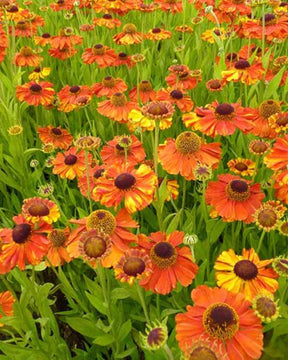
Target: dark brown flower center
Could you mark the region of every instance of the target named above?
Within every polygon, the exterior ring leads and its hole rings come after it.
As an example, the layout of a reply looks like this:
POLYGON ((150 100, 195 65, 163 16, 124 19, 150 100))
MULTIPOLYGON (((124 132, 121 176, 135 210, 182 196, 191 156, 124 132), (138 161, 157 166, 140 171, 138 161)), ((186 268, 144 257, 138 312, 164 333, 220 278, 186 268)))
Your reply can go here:
POLYGON ((128 258, 123 267, 123 271, 129 276, 131 276, 135 277, 138 275, 142 274, 145 269, 145 263, 141 258, 135 257, 131 257, 129 258, 128 258))
POLYGON ((109 14, 105 14, 104 13, 103 18, 108 20, 112 19, 112 16, 109 14))
POLYGON ((126 105, 127 101, 127 99, 125 95, 121 93, 116 93, 112 95, 111 99, 111 103, 115 106, 120 106, 118 107, 126 105))
POLYGON ((243 180, 233 180, 227 185, 226 189, 226 193, 228 197, 230 200, 241 201, 246 201, 250 196, 250 190, 248 184, 243 180))
POLYGON ((136 183, 136 179, 132 174, 128 173, 122 173, 116 177, 115 182, 114 182, 116 187, 121 190, 126 190, 131 188, 136 183))
POLYGON ((99 55, 104 55, 105 53, 105 49, 103 45, 101 44, 96 44, 95 46, 94 44, 93 50, 92 50, 94 54, 99 55))
POLYGON ((272 22, 273 24, 274 22, 276 19, 276 18, 275 14, 269 13, 267 15, 266 13, 264 17, 265 21, 265 25, 266 23, 268 24, 272 22))
POLYGON ((67 165, 74 165, 77 161, 78 159, 76 155, 70 154, 66 156, 65 157, 64 163, 67 165))
POLYGON ((184 95, 183 94, 180 90, 174 90, 170 92, 170 96, 175 99, 179 100, 183 98, 184 95))
POLYGON ((225 303, 214 303, 208 307, 205 311, 203 315, 203 325, 205 330, 211 337, 223 340, 227 340, 232 338, 239 329, 239 318, 237 313, 232 307, 225 303))
POLYGON ((125 60, 128 56, 126 53, 122 52, 121 51, 118 55, 118 58, 122 59, 120 60, 125 60))
POLYGON ((244 171, 248 170, 248 166, 244 163, 239 162, 235 164, 235 169, 236 169, 241 172, 244 171))
POLYGON ((42 38, 50 38, 51 37, 49 33, 44 33, 43 35, 42 33, 42 38))
POLYGON ((177 260, 177 253, 173 245, 172 245, 168 242, 162 241, 164 242, 159 242, 152 247, 150 251, 150 256, 153 263, 158 267, 162 269, 165 269, 175 264, 177 260))
POLYGON ((251 150, 256 154, 260 154, 260 155, 264 153, 268 150, 268 144, 260 140, 256 140, 251 143, 251 150))
POLYGON ((79 93, 81 89, 80 88, 80 87, 76 85, 71 87, 70 87, 69 91, 74 94, 79 93))
POLYGON ((272 115, 273 115, 281 111, 281 107, 278 101, 272 100, 267 100, 260 104, 259 111, 260 115, 264 118, 267 119, 272 115))
POLYGON ((52 128, 51 131, 54 135, 59 136, 63 135, 62 134, 62 131, 58 128, 52 128))
POLYGON ((139 90, 143 92, 148 92, 152 90, 152 86, 151 82, 147 80, 144 80, 140 82, 139 86, 139 90))
POLYGON ((282 126, 285 127, 288 123, 288 115, 287 113, 285 114, 279 114, 278 119, 277 117, 276 123, 278 126, 282 126))
POLYGON ((257 220, 261 226, 265 227, 263 228, 268 228, 268 229, 275 226, 278 220, 278 217, 276 213, 273 209, 264 209, 260 211, 257 216, 257 220))
POLYGON ((153 28, 152 31, 152 33, 156 34, 161 32, 161 29, 159 28, 153 28))
POLYGON ((32 216, 45 216, 49 215, 49 209, 45 204, 41 203, 37 204, 35 204, 30 206, 28 209, 29 214, 32 216))
POLYGON ((250 63, 246 60, 242 59, 243 60, 240 60, 236 62, 235 61, 234 67, 237 69, 242 70, 240 69, 245 69, 250 67, 250 63))
POLYGON ((38 84, 34 83, 36 84, 31 85, 30 87, 30 91, 34 93, 40 93, 42 89, 42 87, 38 84))
POLYGON ((227 103, 222 103, 224 104, 219 104, 216 108, 215 110, 217 114, 224 116, 230 115, 234 113, 234 107, 231 105, 227 103))
POLYGON ((20 244, 25 242, 28 238, 32 230, 31 225, 24 223, 23 223, 15 226, 12 231, 12 237, 14 242, 20 244))
POLYGON ((216 80, 212 79, 214 80, 210 80, 208 83, 210 89, 215 90, 220 89, 221 87, 221 82, 219 80, 215 79, 216 80))
POLYGON ((226 56, 226 60, 229 61, 233 61, 237 60, 237 55, 238 57, 237 53, 228 53, 226 56))
POLYGON ((103 86, 110 88, 113 88, 114 87, 116 83, 114 78, 112 76, 109 76, 105 77, 102 81, 103 86))
POLYGON ((93 175, 94 178, 97 179, 101 177, 105 170, 103 169, 99 169, 95 171, 93 175))
POLYGON ((288 221, 284 222, 280 225, 280 230, 283 234, 288 235, 288 221))
POLYGON ((106 234, 111 235, 114 231, 116 227, 116 222, 115 218, 109 211, 103 210, 96 210, 89 215, 86 221, 86 227, 88 230, 93 229, 101 230, 106 234))
POLYGON ((159 116, 167 114, 169 111, 167 107, 164 103, 152 102, 147 110, 149 114, 159 116))
POLYGON ((65 232, 62 230, 54 229, 56 230, 51 231, 48 235, 48 239, 52 242, 55 247, 59 247, 63 245, 65 242, 67 238, 65 232))
POLYGON ((276 313, 277 311, 277 307, 274 301, 271 299, 267 297, 263 296, 264 297, 259 297, 256 301, 256 309, 259 313, 262 316, 268 319, 273 317, 276 313))
POLYGON ((258 273, 258 269, 257 267, 252 261, 248 260, 240 260, 235 264, 234 269, 233 268, 235 274, 242 279, 246 281, 249 280, 251 280, 257 277, 258 273))

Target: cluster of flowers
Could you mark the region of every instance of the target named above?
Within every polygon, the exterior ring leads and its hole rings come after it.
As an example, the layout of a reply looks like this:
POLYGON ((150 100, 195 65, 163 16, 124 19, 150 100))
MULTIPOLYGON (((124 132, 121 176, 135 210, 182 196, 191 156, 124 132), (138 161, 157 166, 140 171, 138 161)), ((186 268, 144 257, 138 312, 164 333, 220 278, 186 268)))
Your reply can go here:
MULTIPOLYGON (((121 77, 105 76, 102 81, 90 85, 66 85, 56 93, 52 82, 42 80, 54 72, 48 67, 42 67, 42 62, 49 57, 65 60, 74 57, 83 43, 83 36, 75 35, 72 28, 62 28, 57 35, 35 35, 46 24, 42 17, 7 0, 0 1, 0 19, 9 22, 9 33, 12 37, 32 39, 40 48, 50 47, 44 57, 39 51, 24 45, 12 60, 17 67, 35 67, 27 76, 30 81, 16 87, 16 98, 22 102, 68 113, 88 105, 97 97, 97 110, 99 114, 125 126, 129 135, 117 135, 101 147, 102 140, 95 136, 84 136, 75 140, 66 128, 50 125, 37 128, 44 152, 57 154, 50 159, 53 174, 72 181, 76 179, 81 194, 96 203, 99 208, 82 219, 71 219, 66 228, 59 228, 53 224, 60 219, 60 210, 56 199, 48 200, 52 187, 41 187, 38 193, 42 196, 24 199, 21 213, 13 218, 15 227, 1 229, 0 274, 7 274, 16 266, 23 271, 27 264, 37 265, 44 260, 47 266, 61 266, 79 257, 93 268, 100 266, 113 269, 117 280, 131 284, 137 282, 145 289, 164 296, 180 285, 189 287, 199 270, 191 254, 191 242, 182 231, 142 233, 132 215, 159 200, 159 187, 166 186, 166 200, 172 202, 179 196, 177 179, 164 179, 159 175, 158 166, 170 175, 178 175, 189 181, 202 181, 205 185, 205 200, 210 209, 210 217, 221 217, 224 222, 242 221, 247 224, 254 223, 264 231, 278 230, 283 235, 288 236, 288 221, 284 219, 288 196, 288 114, 279 100, 267 99, 256 108, 236 103, 215 101, 195 108, 189 92, 202 82, 202 72, 181 64, 170 65, 165 88, 154 89, 151 81, 143 80, 129 90, 129 101, 125 93, 129 87, 121 77), (219 139, 236 133, 255 136, 249 145, 249 150, 256 160, 237 157, 226 162, 230 173, 219 174, 217 180, 210 181, 221 161, 225 164, 219 139), (261 162, 272 170, 276 200, 265 200, 265 194, 260 183, 254 183, 257 166, 261 162), (181 115, 186 130, 158 145, 159 131, 178 127, 176 115, 181 115), (143 138, 146 132, 155 132, 153 161, 147 156, 143 138), (141 134, 141 141, 132 133, 141 134)), ((216 288, 200 285, 191 294, 194 306, 187 306, 187 312, 176 316, 176 337, 186 359, 259 359, 263 348, 263 322, 273 321, 278 315, 278 306, 273 294, 278 290, 278 276, 287 276, 287 258, 260 260, 258 255, 261 245, 260 240, 258 249, 245 249, 238 256, 232 248, 219 254, 214 264, 216 288)), ((253 3, 236 0, 216 2, 209 0, 204 2, 213 8, 205 12, 202 1, 188 1, 189 6, 195 6, 198 12, 191 25, 196 26, 205 19, 227 25, 203 32, 200 37, 209 43, 220 42, 232 36, 283 42, 288 35, 287 3, 271 2, 273 11, 258 19, 252 16, 253 3), (234 17, 235 13, 242 15, 236 23, 234 17)), ((226 69, 221 72, 221 78, 210 79, 205 86, 211 94, 222 92, 232 82, 247 87, 262 81, 270 81, 280 72, 280 86, 284 86, 287 80, 288 56, 275 57, 268 49, 248 43, 236 53, 226 54, 224 61, 226 69), (268 55, 268 69, 263 68, 263 59, 268 55)), ((123 16, 135 9, 144 14, 160 10, 175 14, 183 11, 182 0, 160 0, 147 4, 139 0, 85 1, 59 0, 40 10, 57 12, 65 10, 73 18, 78 8, 104 15, 80 27, 80 31, 88 33, 97 27, 118 28, 122 23, 116 16, 123 16)), ((125 65, 127 70, 146 59, 142 54, 128 55, 102 44, 97 44, 84 50, 81 57, 84 66, 94 64, 100 69, 125 65)), ((145 33, 139 32, 134 24, 128 23, 111 38, 115 45, 136 45, 145 40, 160 41, 169 40, 174 33, 158 26, 145 33)), ((12 314, 13 296, 8 291, 0 295, 0 302, 6 315, 12 314)), ((4 26, 0 24, 0 61, 4 60, 9 41, 4 26)), ((166 339, 168 331, 157 328, 154 339, 157 346, 166 339)), ((183 25, 174 29, 179 33, 193 33, 194 27, 183 25)), ((221 62, 220 54, 216 59, 216 64, 221 62)))

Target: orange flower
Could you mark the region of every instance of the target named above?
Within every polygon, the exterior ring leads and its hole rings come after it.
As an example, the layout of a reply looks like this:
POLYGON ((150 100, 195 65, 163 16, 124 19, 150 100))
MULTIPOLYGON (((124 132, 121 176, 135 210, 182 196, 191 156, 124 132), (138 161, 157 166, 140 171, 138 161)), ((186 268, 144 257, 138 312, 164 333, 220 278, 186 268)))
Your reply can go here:
POLYGON ((237 256, 232 248, 227 251, 224 251, 220 254, 215 262, 214 268, 216 271, 215 275, 218 286, 226 289, 234 293, 242 293, 249 302, 260 292, 265 289, 273 294, 278 288, 277 275, 270 265, 272 264, 273 259, 269 260, 260 260, 254 249, 248 249, 250 250, 243 249, 242 256, 237 256))
POLYGON ((102 82, 96 83, 91 86, 91 89, 94 95, 98 97, 104 97, 102 96, 111 97, 116 93, 121 93, 125 92, 128 88, 125 82, 125 81, 120 78, 115 78, 111 76, 106 76, 108 77, 103 78, 102 82))
MULTIPOLYGON (((90 193, 90 197, 94 200, 96 201, 96 198, 94 196, 93 191, 96 185, 98 179, 102 176, 103 176, 105 169, 103 165, 99 166, 97 165, 92 168, 93 167, 89 167, 89 177, 90 193)), ((78 178, 78 186, 80 191, 83 196, 88 197, 89 192, 88 189, 88 183, 86 171, 85 171, 83 175, 79 177, 78 178)))
POLYGON ((43 60, 43 58, 36 54, 34 52, 30 47, 26 46, 25 46, 21 48, 19 53, 16 53, 15 56, 14 61, 17 67, 18 66, 23 67, 32 66, 36 67, 40 65, 40 64, 43 60))
POLYGON ((101 153, 101 157, 104 163, 110 165, 120 166, 128 162, 129 165, 133 166, 139 163, 144 160, 146 156, 145 151, 143 147, 141 142, 139 141, 135 135, 127 136, 129 135, 124 135, 120 136, 116 136, 111 140, 106 144, 108 145, 103 146, 101 153))
POLYGON ((121 21, 119 19, 115 18, 112 17, 112 15, 107 13, 108 14, 104 14, 102 18, 94 18, 93 20, 93 24, 94 24, 101 27, 103 26, 109 29, 112 29, 121 25, 121 21))
POLYGON ((71 261, 72 259, 69 254, 67 250, 68 238, 70 231, 69 226, 63 230, 61 229, 54 229, 48 232, 48 239, 50 242, 46 256, 47 260, 45 261, 47 266, 54 266, 54 267, 63 265, 71 261))
POLYGON ((151 261, 148 256, 144 250, 135 249, 133 248, 125 252, 124 256, 122 256, 118 263, 114 266, 115 278, 121 282, 126 282, 132 285, 136 279, 141 280, 147 278, 152 272, 152 265, 151 261))
POLYGON ((50 200, 37 197, 32 197, 34 198, 29 198, 24 200, 22 208, 22 214, 26 220, 30 223, 34 224, 40 221, 50 224, 57 221, 59 219, 60 215, 58 206, 54 202, 50 200))
POLYGON ((176 287, 178 281, 182 286, 186 287, 191 284, 197 273, 198 267, 192 260, 191 250, 186 246, 179 247, 183 244, 184 232, 175 231, 170 234, 166 234, 159 231, 152 234, 148 237, 142 234, 139 235, 139 246, 145 249, 149 255, 152 262, 152 274, 147 279, 141 280, 140 284, 147 290, 151 290, 157 293, 164 295, 168 294, 176 287))
POLYGON ((75 258, 80 256, 79 247, 80 236, 86 231, 93 230, 103 231, 107 235, 111 236, 112 242, 111 252, 102 260, 102 266, 108 267, 115 266, 123 255, 129 248, 129 244, 137 242, 137 236, 130 232, 127 228, 137 228, 138 226, 137 222, 132 219, 125 209, 121 209, 115 217, 113 214, 106 210, 100 209, 93 212, 86 218, 78 220, 70 220, 70 222, 78 225, 78 227, 72 231, 69 237, 68 251, 71 257, 75 258))
POLYGON ((114 49, 108 47, 101 44, 97 44, 90 48, 85 48, 85 52, 82 55, 82 59, 85 64, 92 64, 96 62, 97 63, 99 68, 105 68, 113 65, 115 61, 116 57, 116 54, 114 49))
POLYGON ((50 45, 50 41, 51 37, 49 33, 43 33, 42 36, 36 36, 36 34, 33 38, 34 41, 36 45, 39 45, 43 47, 43 46, 50 45))
POLYGON ((240 103, 235 104, 231 104, 225 103, 219 104, 216 100, 211 104, 204 108, 197 107, 195 111, 191 113, 183 114, 183 121, 186 127, 190 127, 194 130, 199 130, 204 134, 213 137, 220 135, 226 136, 234 133, 237 128, 246 133, 251 130, 253 126, 251 122, 247 118, 247 112, 245 108, 241 107, 240 103))
POLYGON ((252 85, 256 83, 261 80, 264 74, 264 70, 260 62, 259 63, 251 64, 246 60, 242 59, 235 62, 232 66, 228 66, 228 69, 221 72, 222 77, 224 84, 228 82, 240 82, 247 85, 252 85))
POLYGON ((49 242, 46 236, 43 234, 51 229, 51 225, 41 222, 37 223, 37 228, 26 220, 23 215, 19 215, 12 218, 16 224, 13 229, 5 228, 0 230, 0 237, 3 242, 0 257, 1 268, 3 267, 6 273, 13 269, 16 265, 22 270, 24 270, 27 263, 36 265, 40 263, 44 255, 46 254, 49 242))
MULTIPOLYGON (((4 313, 4 316, 13 316, 14 313, 13 308, 13 304, 15 301, 15 299, 13 295, 10 291, 5 291, 0 293, 0 320, 2 317, 4 313)), ((0 329, 3 325, 4 327, 4 324, 0 322, 0 329)))
POLYGON ((72 57, 77 54, 78 50, 74 48, 70 47, 65 47, 61 49, 55 48, 49 49, 48 52, 51 57, 58 58, 58 59, 63 61, 67 59, 72 57))
POLYGON ((74 6, 74 0, 59 0, 54 3, 50 4, 51 9, 56 12, 64 10, 72 10, 74 6))
POLYGON ((176 175, 180 173, 186 180, 195 180, 194 171, 196 167, 199 163, 211 166, 215 169, 218 165, 221 157, 220 143, 211 143, 207 144, 194 132, 187 131, 178 135, 177 139, 168 138, 164 145, 159 145, 158 152, 159 160, 164 170, 165 170, 170 174, 174 174, 176 175))
POLYGON ((238 15, 236 16, 243 15, 247 15, 251 14, 251 7, 248 5, 247 5, 245 0, 231 0, 233 1, 227 0, 221 0, 220 4, 219 5, 219 9, 225 13, 232 13, 233 17, 236 13, 238 15))
POLYGON ((143 37, 142 33, 138 32, 136 26, 133 24, 131 24, 130 23, 123 26, 123 32, 117 34, 113 36, 113 40, 116 44, 121 45, 125 45, 138 44, 142 42, 142 37, 143 37))
POLYGON ((218 175, 218 181, 213 181, 209 182, 206 192, 206 203, 212 207, 212 215, 221 216, 223 220, 228 222, 237 221, 243 221, 246 223, 250 223, 254 221, 253 214, 261 205, 262 200, 264 199, 265 195, 261 190, 260 184, 256 184, 250 185, 250 181, 242 179, 240 177, 228 174, 218 175))
POLYGON ((150 101, 154 101, 155 99, 156 92, 153 89, 151 82, 147 80, 143 80, 135 87, 129 91, 129 96, 133 101, 138 102, 138 93, 137 88, 139 88, 139 97, 142 103, 144 103, 144 104, 150 101))
POLYGON ((275 178, 275 185, 274 183, 275 194, 276 198, 280 200, 287 205, 288 203, 288 170, 284 170, 276 175, 275 178))
MULTIPOLYGON (((36 28, 33 28, 28 20, 22 19, 17 22, 14 29, 16 38, 17 37, 32 37, 36 32, 36 28)), ((9 26, 9 34, 12 35, 13 33, 12 26, 9 26)))
MULTIPOLYGON (((265 22, 264 25, 264 35, 268 42, 272 42, 275 39, 284 39, 287 37, 288 29, 288 18, 287 14, 279 17, 272 13, 267 13, 264 17, 265 22)), ((250 37, 256 39, 262 39, 263 31, 263 27, 262 18, 255 20, 249 20, 243 24, 243 32, 246 37, 250 37)))
POLYGON ((53 144, 54 148, 66 149, 72 144, 73 138, 71 134, 66 130, 58 126, 59 127, 53 127, 51 124, 43 128, 39 127, 37 129, 39 136, 39 137, 43 144, 51 143, 53 144))
POLYGON ((157 27, 150 30, 149 30, 147 34, 145 34, 145 38, 154 41, 159 41, 167 39, 169 39, 172 37, 172 33, 171 32, 164 29, 162 29, 157 27))
POLYGON ((193 342, 201 337, 203 341, 208 341, 212 343, 217 347, 219 351, 222 349, 228 360, 234 360, 238 359, 253 360, 260 358, 263 347, 263 337, 261 321, 250 307, 251 303, 244 298, 243 294, 235 294, 225 289, 214 288, 210 288, 205 285, 202 285, 192 291, 191 297, 195 306, 187 306, 187 312, 183 314, 176 314, 176 337, 182 350, 186 351, 188 347, 192 346, 193 342))
POLYGON ((102 115, 107 117, 115 121, 117 121, 121 123, 124 123, 128 121, 128 116, 131 110, 137 108, 138 108, 138 104, 132 101, 128 101, 126 97, 123 93, 117 92, 112 95, 111 99, 100 102, 98 105, 97 111, 102 115))
POLYGON ((105 174, 105 178, 101 178, 97 183, 97 185, 94 190, 94 194, 98 199, 102 205, 109 207, 114 206, 115 210, 122 201, 124 201, 124 205, 128 212, 131 213, 144 209, 152 202, 157 183, 157 177, 148 165, 141 164, 138 169, 134 169, 130 165, 126 170, 125 166, 108 168, 105 174))
MULTIPOLYGON (((63 153, 59 152, 53 161, 53 174, 60 175, 61 178, 66 178, 72 181, 76 177, 82 177, 86 168, 85 161, 85 153, 82 149, 79 153, 77 153, 78 149, 75 147, 71 147, 69 150, 63 153)), ((91 162, 91 154, 88 154, 88 159, 89 165, 91 162)))
POLYGON ((287 111, 285 112, 280 112, 270 116, 268 119, 268 123, 271 129, 273 129, 277 134, 282 133, 284 133, 288 131, 288 113, 287 111))
POLYGON ((270 153, 264 157, 264 162, 266 166, 275 171, 283 170, 287 169, 288 163, 288 134, 281 138, 277 138, 270 153))
POLYGON ((173 14, 179 13, 183 11, 182 2, 181 0, 155 0, 155 2, 157 5, 159 4, 160 9, 166 12, 170 12, 173 14))
POLYGON ((221 81, 218 79, 212 79, 206 82, 206 86, 207 90, 208 90, 212 92, 222 91, 223 90, 222 81, 221 81))
POLYGON ((158 91, 156 95, 156 99, 159 101, 168 101, 172 104, 177 106, 181 112, 186 112, 191 111, 194 105, 193 100, 192 102, 191 98, 187 95, 184 94, 186 93, 178 89, 169 88, 167 89, 162 89, 158 91))
POLYGON ((279 113, 281 110, 280 102, 270 99, 265 101, 260 104, 259 108, 255 109, 251 108, 247 108, 246 118, 252 122, 254 126, 250 131, 253 135, 258 136, 262 138, 271 138, 271 139, 275 138, 276 134, 275 130, 270 127, 269 122, 269 118, 273 115, 279 113))
POLYGON ((60 29, 59 36, 54 36, 50 38, 50 44, 52 48, 52 49, 56 49, 61 50, 66 49, 73 48, 74 45, 81 45, 83 41, 83 37, 78 35, 73 35, 73 30, 74 29, 67 27, 60 29))
POLYGON ((59 97, 60 103, 57 110, 65 112, 70 112, 74 110, 74 109, 78 107, 78 102, 76 102, 84 96, 87 96, 92 97, 92 92, 89 86, 85 85, 80 86, 76 85, 73 86, 65 85, 57 94, 58 99, 59 97))
POLYGON ((196 87, 198 82, 202 80, 201 76, 194 76, 192 71, 185 65, 173 65, 169 68, 170 74, 165 79, 168 85, 168 86, 173 87, 178 89, 178 88, 186 90, 190 90, 196 87))
POLYGON ((52 102, 55 92, 53 88, 53 84, 45 81, 37 83, 33 81, 25 84, 21 86, 17 86, 16 91, 16 96, 21 102, 25 101, 30 105, 36 106, 43 105, 48 105, 52 102))
POLYGON ((114 62, 113 66, 117 67, 122 65, 126 65, 129 69, 137 64, 131 61, 131 56, 130 56, 123 52, 119 52, 114 62))

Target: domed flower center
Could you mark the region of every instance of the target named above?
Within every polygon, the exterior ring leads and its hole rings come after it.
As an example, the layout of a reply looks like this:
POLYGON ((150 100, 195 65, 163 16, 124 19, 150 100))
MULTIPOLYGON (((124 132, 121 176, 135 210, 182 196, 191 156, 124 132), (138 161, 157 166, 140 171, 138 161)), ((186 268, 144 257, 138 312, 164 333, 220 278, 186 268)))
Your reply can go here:
POLYGON ((41 68, 39 67, 35 67, 37 68, 34 68, 33 72, 38 73, 42 72, 41 71, 41 68))
POLYGON ((148 92, 152 90, 152 85, 150 81, 144 80, 140 82, 139 86, 139 90, 142 92, 148 92))
POLYGON ((20 244, 25 242, 28 238, 32 230, 31 225, 24 223, 23 223, 15 226, 12 231, 12 238, 15 243, 20 244))
POLYGON ((63 0, 58 0, 57 3, 58 5, 62 5, 66 2, 63 0))
POLYGON ((105 87, 112 88, 115 86, 116 82, 114 78, 110 76, 105 77, 102 81, 102 85, 105 87))
POLYGON ((237 60, 237 55, 238 57, 237 53, 228 53, 226 56, 226 60, 230 62, 233 61, 237 60))
POLYGON ((133 257, 128 258, 126 262, 124 263, 123 267, 123 271, 129 276, 131 276, 135 277, 138 275, 142 274, 145 269, 145 263, 141 258, 135 257, 131 256, 133 257))
POLYGON ((248 184, 243 180, 233 180, 227 185, 226 189, 226 193, 228 197, 230 200, 241 201, 246 201, 250 196, 250 190, 248 184))
POLYGON ((201 145, 201 138, 196 134, 192 132, 187 131, 178 135, 175 142, 177 150, 184 155, 190 155, 198 151, 201 145))
POLYGON ((231 1, 235 4, 244 4, 246 0, 233 0, 231 1))
POLYGON ((51 231, 48 235, 48 239, 52 242, 55 247, 59 247, 63 245, 65 242, 67 238, 65 232, 62 230, 54 229, 56 230, 51 231))
POLYGON ((86 224, 86 228, 89 230, 94 229, 101 230, 106 234, 110 235, 115 231, 116 227, 116 220, 114 216, 108 211, 104 210, 97 210, 93 212, 87 217, 86 224))
POLYGON ((128 173, 122 173, 116 177, 115 182, 114 182, 116 187, 121 190, 127 190, 134 186, 136 182, 136 179, 132 174, 128 173))
POLYGON ((93 175, 94 178, 97 179, 101 177, 105 170, 103 169, 99 169, 95 171, 93 175))
POLYGON ((264 17, 265 21, 265 26, 266 24, 268 25, 275 24, 276 22, 276 18, 275 14, 271 13, 267 13, 267 15, 266 13, 264 17))
POLYGON ((184 95, 183 94, 180 90, 174 90, 170 92, 170 96, 173 98, 177 100, 181 100, 182 99, 184 95))
POLYGON ((64 163, 67 165, 74 165, 77 161, 78 160, 76 155, 70 154, 66 156, 65 157, 64 163))
POLYGON ((125 106, 127 102, 127 99, 125 95, 121 93, 116 93, 112 95, 111 99, 111 103, 115 106, 120 106, 118 107, 125 106))
POLYGON ((28 57, 32 55, 33 55, 33 51, 30 47, 26 46, 25 46, 21 48, 20 53, 23 56, 28 57))
POLYGON ((88 257, 96 259, 101 257, 106 251, 107 247, 106 241, 101 237, 94 234, 88 235, 87 233, 86 237, 84 233, 85 238, 83 247, 85 255, 89 256, 88 257))
POLYGON ((262 50, 262 48, 258 46, 254 46, 251 48, 251 52, 254 53, 255 51, 257 56, 261 54, 262 50))
POLYGON ((150 252, 150 256, 153 263, 158 267, 162 269, 165 269, 175 264, 177 260, 177 254, 176 250, 173 245, 172 245, 168 242, 163 241, 165 242, 159 242, 154 245, 151 249, 150 252))
POLYGON ((60 136, 62 135, 62 131, 58 128, 52 128, 51 131, 53 134, 53 135, 60 136))
POLYGON ((152 31, 153 34, 161 33, 161 29, 157 27, 158 28, 153 28, 152 31))
POLYGON ((49 33, 45 33, 42 35, 43 36, 41 37, 46 39, 51 37, 49 33))
POLYGON ((92 48, 92 52, 96 55, 104 55, 105 53, 105 49, 103 45, 101 44, 97 44, 92 48))
POLYGON ((239 171, 241 172, 244 171, 248 170, 248 167, 245 163, 239 162, 235 164, 235 168, 239 171))
POLYGON ((229 120, 233 118, 235 109, 234 108, 233 106, 227 103, 223 103, 218 105, 215 110, 216 114, 214 114, 222 119, 229 119, 229 120))
POLYGON ((237 276, 246 281, 247 280, 251 280, 257 277, 258 273, 258 269, 257 267, 252 261, 248 260, 239 260, 234 266, 234 272, 237 276))
POLYGON ((161 344, 165 342, 166 338, 166 335, 164 330, 160 327, 155 327, 157 328, 153 328, 149 333, 147 337, 147 342, 150 347, 160 346, 161 344))
POLYGON ((255 140, 250 144, 250 148, 252 152, 258 155, 261 155, 267 151, 269 147, 269 144, 260 140, 255 140))
POLYGON ((167 114, 169 112, 165 104, 164 103, 160 103, 154 102, 152 104, 151 102, 148 112, 152 115, 156 115, 156 116, 160 115, 161 116, 167 114))
POLYGON ((18 21, 16 25, 16 28, 20 30, 24 30, 28 29, 28 21, 20 20, 22 21, 18 21))
POLYGON ((32 216, 45 216, 49 215, 49 209, 46 205, 42 203, 38 203, 38 204, 31 205, 28 209, 29 214, 32 216))
POLYGON ((13 5, 6 9, 7 12, 14 13, 18 12, 18 7, 15 5, 13 5))
POLYGON ((130 23, 129 23, 125 25, 124 24, 123 31, 126 34, 133 34, 137 32, 137 29, 135 25, 130 23))
POLYGON ((42 87, 38 84, 34 83, 36 84, 34 84, 30 86, 30 90, 31 92, 37 94, 35 93, 40 93, 42 91, 42 87))
POLYGON ((250 63, 246 60, 242 59, 243 60, 236 61, 234 65, 235 68, 241 70, 242 70, 246 69, 250 67, 250 63))
POLYGON ((212 337, 224 341, 230 339, 235 335, 239 328, 239 318, 237 313, 232 307, 225 303, 214 303, 208 307, 205 311, 203 315, 203 325, 206 332, 212 337))
POLYGON ((282 234, 288 235, 288 221, 281 223, 280 228, 279 226, 279 230, 280 230, 282 234))
POLYGON ((263 227, 268 229, 275 226, 277 224, 278 218, 278 217, 276 213, 273 209, 263 209, 258 213, 257 218, 258 223, 263 227))
POLYGON ((181 75, 186 74, 188 69, 187 66, 183 65, 173 65, 168 69, 172 72, 180 76, 181 75))
POLYGON ((108 20, 112 19, 112 16, 109 14, 105 14, 104 13, 103 18, 108 20))
POLYGON ((214 80, 210 80, 209 83, 209 89, 216 90, 221 88, 221 81, 220 81, 216 79, 212 79, 214 80))
POLYGON ((268 119, 270 116, 280 112, 281 111, 281 107, 279 102, 274 100, 267 100, 262 103, 261 104, 259 108, 259 112, 262 117, 266 119, 268 119))
POLYGON ((206 346, 204 345, 200 345, 195 348, 192 351, 187 359, 188 360, 218 360, 218 358, 215 354, 215 352, 206 346))
POLYGON ((276 121, 276 124, 281 127, 286 127, 284 126, 288 125, 288 113, 282 113, 281 115, 280 113, 276 121))
POLYGON ((69 91, 74 94, 76 94, 80 92, 81 88, 79 86, 75 85, 75 86, 70 87, 69 91))
POLYGON ((0 0, 0 8, 2 8, 8 6, 10 2, 9 0, 0 0))
POLYGON ((215 29, 213 32, 215 35, 220 36, 221 34, 220 30, 219 29, 215 29))
POLYGON ((275 315, 277 311, 277 307, 275 303, 271 298, 264 296, 263 297, 259 297, 256 301, 255 308, 260 315, 268 319, 270 319, 275 315))
POLYGON ((122 52, 121 51, 118 55, 118 58, 122 60, 123 60, 127 59, 128 55, 126 53, 122 52))

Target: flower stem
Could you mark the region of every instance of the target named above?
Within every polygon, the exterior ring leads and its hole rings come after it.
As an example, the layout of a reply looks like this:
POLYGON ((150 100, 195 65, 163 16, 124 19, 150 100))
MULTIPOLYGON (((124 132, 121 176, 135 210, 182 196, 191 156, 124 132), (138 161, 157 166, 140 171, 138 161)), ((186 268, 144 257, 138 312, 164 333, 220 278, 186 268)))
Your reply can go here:
POLYGON ((92 209, 91 191, 90 185, 89 170, 88 153, 87 149, 86 151, 85 149, 85 160, 86 174, 87 186, 88 190, 87 194, 89 202, 89 208, 91 214, 93 210, 92 209))
POLYGON ((265 231, 263 230, 260 238, 256 252, 258 254, 262 246, 263 240, 265 235, 265 231))
POLYGON ((151 322, 149 317, 147 308, 143 294, 143 291, 138 281, 135 282, 136 288, 141 305, 143 310, 146 321, 148 325, 151 325, 151 322))

